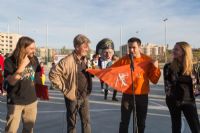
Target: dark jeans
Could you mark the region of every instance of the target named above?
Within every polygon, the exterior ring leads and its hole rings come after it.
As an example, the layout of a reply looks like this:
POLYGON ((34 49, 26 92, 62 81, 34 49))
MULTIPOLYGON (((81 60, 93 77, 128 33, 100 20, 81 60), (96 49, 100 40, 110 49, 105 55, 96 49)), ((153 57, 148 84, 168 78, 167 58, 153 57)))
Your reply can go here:
MULTIPOLYGON (((121 104, 121 120, 120 124, 119 133, 128 133, 128 129, 131 116, 131 114, 133 110, 133 95, 123 94, 121 104)), ((145 126, 145 122, 147 114, 148 98, 148 94, 144 95, 135 95, 136 107, 137 124, 138 128, 138 133, 144 133, 145 126)))
POLYGON ((100 81, 101 87, 102 90, 104 87, 104 83, 101 79, 100 81))
POLYGON ((112 99, 116 99, 117 91, 115 90, 113 90, 113 94, 112 99))
POLYGON ((67 110, 67 133, 76 133, 77 114, 78 112, 80 117, 81 123, 82 133, 91 133, 90 116, 89 111, 89 107, 88 98, 81 99, 79 100, 71 101, 66 98, 65 97, 65 102, 67 110))
POLYGON ((196 105, 194 100, 194 102, 181 103, 175 102, 177 101, 168 97, 166 99, 166 103, 169 109, 171 117, 172 125, 172 133, 181 133, 181 113, 182 111, 187 121, 192 132, 193 133, 200 133, 200 126, 197 111, 196 105))

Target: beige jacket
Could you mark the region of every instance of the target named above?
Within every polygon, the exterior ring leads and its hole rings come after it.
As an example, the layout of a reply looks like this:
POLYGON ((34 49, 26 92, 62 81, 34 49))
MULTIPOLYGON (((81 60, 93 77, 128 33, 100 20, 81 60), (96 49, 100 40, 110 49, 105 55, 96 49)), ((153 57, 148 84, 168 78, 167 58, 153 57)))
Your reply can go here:
POLYGON ((49 78, 54 88, 57 88, 62 91, 66 98, 67 98, 72 101, 76 99, 76 95, 77 81, 77 65, 74 59, 74 57, 73 53, 72 53, 61 60, 55 67, 55 68, 50 70, 49 74, 49 78))
MULTIPOLYGON (((62 91, 65 97, 72 101, 76 100, 76 92, 78 85, 78 76, 77 78, 78 72, 78 67, 74 57, 75 56, 74 53, 71 53, 71 54, 63 58, 55 67, 56 68, 51 69, 49 73, 49 78, 54 88, 57 88, 62 91)), ((86 93, 90 94, 92 89, 92 83, 91 76, 89 76, 88 81, 89 81, 87 90, 89 91, 86 93)))

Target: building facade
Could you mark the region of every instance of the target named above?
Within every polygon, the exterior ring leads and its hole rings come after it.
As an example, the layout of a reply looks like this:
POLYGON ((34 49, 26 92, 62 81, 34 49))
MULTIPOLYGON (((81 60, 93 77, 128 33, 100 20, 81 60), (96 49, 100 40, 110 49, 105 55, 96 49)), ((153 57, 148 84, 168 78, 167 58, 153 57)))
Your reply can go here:
POLYGON ((6 33, 0 32, 0 51, 3 52, 1 53, 5 55, 7 53, 12 53, 12 52, 15 48, 18 40, 21 36, 22 35, 10 33, 6 33))
POLYGON ((42 47, 38 47, 36 50, 36 56, 40 59, 38 60, 46 63, 47 62, 52 62, 53 58, 53 56, 54 56, 56 52, 55 49, 42 47))

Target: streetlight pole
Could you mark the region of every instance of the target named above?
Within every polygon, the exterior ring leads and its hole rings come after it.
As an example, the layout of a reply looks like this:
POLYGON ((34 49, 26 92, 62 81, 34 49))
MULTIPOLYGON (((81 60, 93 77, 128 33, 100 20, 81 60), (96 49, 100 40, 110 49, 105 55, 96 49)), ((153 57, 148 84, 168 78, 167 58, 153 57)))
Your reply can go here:
POLYGON ((122 25, 120 25, 120 46, 122 46, 122 25))
POLYGON ((168 18, 166 18, 162 21, 164 21, 165 27, 165 32, 164 36, 165 40, 165 64, 167 61, 167 41, 166 43, 167 37, 167 32, 166 34, 167 30, 167 26, 166 28, 167 24, 167 22, 168 18))
POLYGON ((18 16, 17 18, 18 22, 18 34, 20 34, 20 24, 22 20, 22 18, 18 16))
POLYGON ((46 63, 48 63, 48 24, 46 24, 46 44, 45 53, 46 63))
POLYGON ((85 22, 84 27, 84 34, 87 35, 87 26, 85 22))

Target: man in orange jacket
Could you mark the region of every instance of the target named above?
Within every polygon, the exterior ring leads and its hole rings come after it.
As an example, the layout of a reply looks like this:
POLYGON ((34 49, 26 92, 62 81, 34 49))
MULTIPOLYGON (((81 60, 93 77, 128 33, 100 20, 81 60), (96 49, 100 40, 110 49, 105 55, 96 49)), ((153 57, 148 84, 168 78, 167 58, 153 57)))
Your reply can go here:
MULTIPOLYGON (((138 38, 133 37, 128 40, 128 42, 129 54, 133 54, 134 71, 133 76, 134 93, 135 97, 136 113, 137 119, 138 133, 144 133, 146 116, 147 116, 148 101, 149 85, 149 79, 152 83, 156 84, 157 83, 159 79, 161 74, 158 65, 158 61, 156 61, 152 59, 148 56, 143 54, 140 49, 141 45, 141 40, 138 38)), ((133 95, 131 94, 127 94, 123 93, 122 97, 121 106, 121 120, 119 129, 119 133, 128 133, 128 128, 132 111, 134 110, 133 95)), ((130 60, 129 55, 126 55, 119 60, 110 67, 116 67, 124 65, 130 64, 130 60)), ((131 87, 131 85, 129 89, 133 89, 131 87)))

